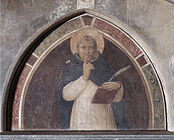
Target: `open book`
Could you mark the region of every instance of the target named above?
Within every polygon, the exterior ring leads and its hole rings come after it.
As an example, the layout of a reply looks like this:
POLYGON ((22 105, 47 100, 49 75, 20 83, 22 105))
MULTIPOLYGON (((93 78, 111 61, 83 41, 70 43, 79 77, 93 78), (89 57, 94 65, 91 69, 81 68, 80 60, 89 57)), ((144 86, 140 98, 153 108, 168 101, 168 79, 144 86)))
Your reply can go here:
MULTIPOLYGON (((102 89, 104 88, 99 87, 96 92, 92 100, 92 103, 101 104, 110 104, 112 103, 114 98, 118 91, 114 90, 109 91, 106 89, 102 89)), ((107 83, 111 83, 110 81, 111 81, 116 77, 122 73, 130 69, 131 67, 131 65, 129 65, 127 66, 122 68, 118 71, 113 74, 115 75, 112 75, 112 76, 109 80, 108 82, 104 82, 107 83)))
MULTIPOLYGON (((117 93, 117 90, 112 90, 110 91, 106 89, 99 87, 96 92, 92 100, 92 103, 99 104, 111 104, 112 103, 114 98, 117 93)), ((108 83, 112 83, 110 82, 105 82, 108 83)))

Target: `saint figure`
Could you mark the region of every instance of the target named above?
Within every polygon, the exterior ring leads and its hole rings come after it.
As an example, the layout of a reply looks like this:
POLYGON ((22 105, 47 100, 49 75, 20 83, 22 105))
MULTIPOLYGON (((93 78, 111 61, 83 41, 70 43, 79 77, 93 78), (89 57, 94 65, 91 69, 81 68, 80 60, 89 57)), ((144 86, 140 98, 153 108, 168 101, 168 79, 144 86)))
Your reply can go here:
POLYGON ((104 44, 103 37, 97 31, 85 30, 82 32, 78 33, 78 35, 73 35, 77 37, 72 37, 71 42, 71 50, 74 55, 70 61, 65 67, 62 73, 59 89, 60 116, 60 128, 65 129, 69 128, 72 130, 113 130, 117 129, 112 109, 111 104, 105 103, 99 104, 101 103, 93 103, 92 100, 95 95, 97 90, 100 88, 104 89, 108 91, 114 91, 115 95, 112 102, 118 102, 122 100, 123 94, 123 87, 121 83, 114 78, 112 82, 108 82, 110 78, 114 75, 114 73, 107 62, 105 62, 101 55, 104 48, 104 44))

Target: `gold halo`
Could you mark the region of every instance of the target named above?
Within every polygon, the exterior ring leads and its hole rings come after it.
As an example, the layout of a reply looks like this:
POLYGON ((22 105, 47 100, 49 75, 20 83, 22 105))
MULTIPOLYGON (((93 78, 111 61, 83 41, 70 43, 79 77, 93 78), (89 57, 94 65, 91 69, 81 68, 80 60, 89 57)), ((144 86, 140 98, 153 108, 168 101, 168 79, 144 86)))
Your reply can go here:
POLYGON ((70 48, 73 55, 76 53, 77 53, 77 44, 78 40, 80 40, 83 36, 88 35, 92 37, 96 40, 97 45, 97 49, 102 55, 102 53, 104 49, 104 42, 102 34, 99 33, 96 29, 88 27, 84 28, 83 28, 73 34, 71 38, 70 44, 70 48))

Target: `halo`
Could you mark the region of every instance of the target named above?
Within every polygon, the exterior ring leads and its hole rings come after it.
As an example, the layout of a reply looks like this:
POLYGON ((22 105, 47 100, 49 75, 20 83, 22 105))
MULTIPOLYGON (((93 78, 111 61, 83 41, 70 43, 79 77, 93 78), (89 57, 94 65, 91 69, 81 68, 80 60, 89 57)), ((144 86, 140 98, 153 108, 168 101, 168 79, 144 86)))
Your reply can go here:
POLYGON ((93 28, 87 27, 88 28, 83 28, 73 34, 71 38, 70 44, 70 48, 73 55, 76 53, 77 53, 77 44, 78 40, 80 40, 83 36, 88 35, 92 37, 96 40, 97 45, 97 49, 102 55, 102 53, 104 49, 104 42, 102 34, 100 34, 97 30, 93 28))

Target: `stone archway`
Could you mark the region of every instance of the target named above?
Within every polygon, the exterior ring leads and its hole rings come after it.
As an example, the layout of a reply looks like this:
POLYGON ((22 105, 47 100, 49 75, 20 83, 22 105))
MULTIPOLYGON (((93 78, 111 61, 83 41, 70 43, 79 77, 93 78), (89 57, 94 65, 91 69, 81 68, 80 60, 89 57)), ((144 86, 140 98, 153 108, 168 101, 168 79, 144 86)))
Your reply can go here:
MULTIPOLYGON (((26 130, 23 126, 24 124, 23 118, 24 114, 24 107, 27 91, 31 80, 33 76, 37 69, 47 56, 58 46, 66 39, 68 39, 73 33, 82 28, 89 27, 89 26, 99 31, 105 38, 109 42, 118 46, 118 49, 126 55, 134 66, 139 75, 145 90, 146 95, 148 104, 148 118, 149 116, 148 126, 144 129, 157 130, 166 130, 166 125, 165 106, 163 93, 161 84, 157 74, 147 54, 143 49, 143 46, 138 45, 138 40, 135 40, 124 28, 108 19, 94 12, 87 12, 76 16, 72 17, 66 22, 59 27, 53 29, 48 35, 48 36, 43 39, 39 45, 34 49, 30 53, 29 59, 26 61, 22 71, 20 74, 15 91, 13 88, 10 92, 14 94, 14 98, 12 112, 12 117, 11 121, 12 130, 26 130)), ((137 126, 133 127, 134 123, 131 120, 133 130, 139 129, 137 126)), ((135 118, 131 119, 135 121, 135 118)), ((52 128, 46 128, 46 130, 52 128)), ((31 130, 33 129, 29 128, 31 130)))

